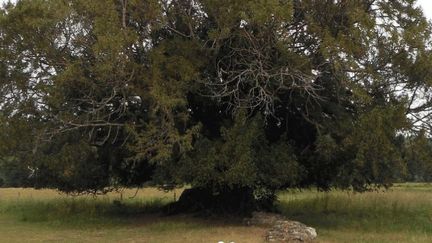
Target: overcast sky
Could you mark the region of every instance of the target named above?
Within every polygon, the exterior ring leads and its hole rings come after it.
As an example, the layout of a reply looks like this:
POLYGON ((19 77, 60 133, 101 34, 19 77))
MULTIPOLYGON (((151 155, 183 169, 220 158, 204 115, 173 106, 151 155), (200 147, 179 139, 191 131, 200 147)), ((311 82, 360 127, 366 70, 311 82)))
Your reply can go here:
MULTIPOLYGON (((417 0, 419 4, 423 7, 425 15, 430 19, 432 20, 432 0, 417 0)), ((7 1, 8 0, 0 0, 0 3, 3 3, 7 1)), ((12 0, 15 1, 17 0, 12 0)))
POLYGON ((418 2, 423 8, 425 14, 428 18, 432 20, 432 1, 430 0, 418 0, 418 2))

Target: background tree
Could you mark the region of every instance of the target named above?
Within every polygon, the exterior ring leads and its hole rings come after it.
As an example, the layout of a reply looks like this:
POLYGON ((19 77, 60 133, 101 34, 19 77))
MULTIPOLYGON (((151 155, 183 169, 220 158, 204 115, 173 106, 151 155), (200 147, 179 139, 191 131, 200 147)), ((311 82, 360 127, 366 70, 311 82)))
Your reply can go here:
POLYGON ((432 181, 432 169, 431 152, 432 152, 430 139, 422 131, 418 136, 412 137, 406 139, 403 147, 404 157, 407 163, 407 176, 406 180, 418 182, 428 182, 432 181))
MULTIPOLYGON (((68 192, 101 192, 120 186, 140 186, 150 181, 166 189, 188 184, 194 187, 181 200, 199 201, 197 208, 213 208, 212 201, 226 206, 217 210, 250 210, 263 205, 271 205, 277 189, 315 186, 325 190, 337 187, 362 191, 381 186, 388 186, 403 175, 407 165, 397 136, 410 133, 414 137, 422 130, 429 136, 431 68, 431 27, 413 0, 392 1, 376 0, 339 1, 293 0, 186 0, 94 0, 23 0, 2 7, 0 17, 0 66, 2 125, 6 130, 19 131, 24 135, 11 137, 17 145, 3 149, 5 158, 25 147, 22 157, 16 160, 19 164, 32 163, 38 185, 56 187, 68 192), (230 197, 239 194, 234 206, 230 197)), ((410 156, 420 156, 419 147, 414 145, 410 156)))

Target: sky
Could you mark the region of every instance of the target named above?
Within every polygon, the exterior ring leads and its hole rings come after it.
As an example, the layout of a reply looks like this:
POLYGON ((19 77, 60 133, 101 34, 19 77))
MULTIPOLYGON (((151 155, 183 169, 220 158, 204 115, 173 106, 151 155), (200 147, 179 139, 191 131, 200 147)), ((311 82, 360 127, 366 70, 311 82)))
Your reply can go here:
POLYGON ((418 0, 418 4, 422 6, 424 13, 428 18, 432 20, 432 0, 418 0))

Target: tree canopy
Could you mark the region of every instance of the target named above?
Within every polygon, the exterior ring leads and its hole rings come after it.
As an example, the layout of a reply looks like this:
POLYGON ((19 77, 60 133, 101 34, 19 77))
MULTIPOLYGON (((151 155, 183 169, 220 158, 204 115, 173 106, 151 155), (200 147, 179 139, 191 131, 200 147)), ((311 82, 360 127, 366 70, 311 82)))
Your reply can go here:
POLYGON ((315 186, 325 190, 336 187, 361 191, 380 186, 387 186, 410 170, 408 161, 422 160, 430 164, 428 139, 431 131, 432 77, 431 26, 414 0, 389 1, 385 0, 143 0, 20 0, 13 4, 5 4, 0 11, 0 163, 27 168, 33 185, 41 187, 55 187, 67 192, 102 192, 110 188, 143 186, 148 181, 166 189, 187 184, 217 194, 244 188, 253 193, 255 198, 272 197, 277 189, 315 186))

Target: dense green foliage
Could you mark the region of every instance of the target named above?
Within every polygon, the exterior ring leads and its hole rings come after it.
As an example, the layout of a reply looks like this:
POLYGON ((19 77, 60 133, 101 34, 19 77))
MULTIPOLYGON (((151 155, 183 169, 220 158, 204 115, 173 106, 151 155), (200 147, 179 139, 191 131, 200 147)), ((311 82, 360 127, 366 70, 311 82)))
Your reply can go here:
POLYGON ((362 191, 375 186, 387 186, 397 179, 406 177, 407 161, 419 161, 429 167, 430 153, 427 138, 431 106, 430 89, 432 82, 431 26, 413 0, 389 1, 382 0, 328 1, 304 0, 96 0, 23 0, 3 6, 0 13, 0 64, 1 124, 0 161, 15 161, 16 166, 30 170, 32 183, 40 187, 55 187, 68 192, 97 192, 120 186, 140 186, 150 181, 167 189, 186 184, 217 194, 244 188, 254 192, 256 198, 271 198, 275 191, 283 188, 316 186, 322 189, 337 187, 362 191), (412 136, 413 145, 401 144, 402 135, 412 136))

